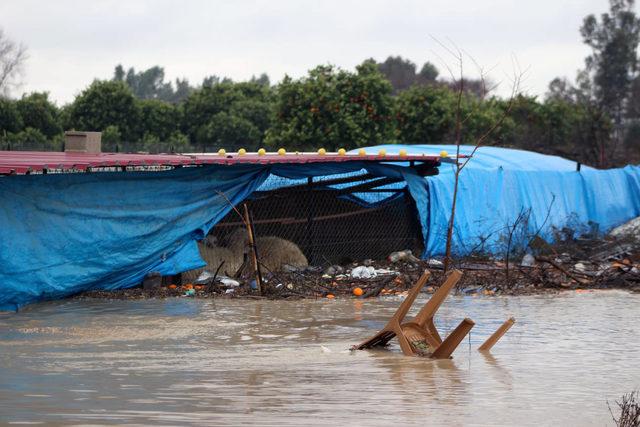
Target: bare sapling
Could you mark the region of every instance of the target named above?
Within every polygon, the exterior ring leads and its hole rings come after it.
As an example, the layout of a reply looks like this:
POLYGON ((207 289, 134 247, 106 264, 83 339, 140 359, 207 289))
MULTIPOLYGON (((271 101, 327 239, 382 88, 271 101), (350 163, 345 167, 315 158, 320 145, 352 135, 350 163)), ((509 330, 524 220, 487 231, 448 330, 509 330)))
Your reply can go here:
MULTIPOLYGON (((451 256, 452 244, 460 174, 480 147, 487 145, 493 135, 502 125, 511 112, 516 98, 519 93, 521 82, 525 73, 519 69, 517 61, 513 60, 513 74, 508 78, 511 82, 511 89, 506 106, 494 122, 482 133, 473 140, 471 152, 461 157, 462 136, 465 124, 472 116, 478 112, 478 106, 473 107, 463 118, 462 103, 465 95, 464 62, 464 53, 452 43, 448 46, 433 38, 454 59, 459 72, 457 76, 446 61, 442 61, 456 86, 456 102, 454 140, 456 148, 454 167, 454 184, 451 210, 447 230, 447 235, 444 265, 444 273, 448 271, 452 260, 451 256)), ((486 73, 469 54, 465 54, 475 65, 478 71, 482 89, 480 102, 484 102, 486 95, 489 91, 486 84, 486 73)))

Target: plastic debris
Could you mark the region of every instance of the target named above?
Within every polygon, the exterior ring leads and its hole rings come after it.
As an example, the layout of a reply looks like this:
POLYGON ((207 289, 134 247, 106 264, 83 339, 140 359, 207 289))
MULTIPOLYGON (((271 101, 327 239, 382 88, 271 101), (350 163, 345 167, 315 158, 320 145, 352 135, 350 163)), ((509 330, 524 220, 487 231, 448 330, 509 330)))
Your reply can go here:
POLYGON ((374 267, 370 266, 358 266, 351 271, 351 277, 357 279, 366 279, 373 278, 377 276, 377 273, 374 267))
POLYGON ((521 266, 526 267, 533 267, 535 264, 535 259, 533 255, 529 253, 528 253, 524 255, 521 262, 521 266))
POLYGON ((428 262, 429 267, 434 268, 442 268, 444 267, 444 263, 442 261, 435 259, 429 259, 428 262))
MULTIPOLYGON (((236 287, 240 286, 240 283, 237 281, 233 279, 227 277, 223 277, 220 279, 220 283, 227 287, 236 287)), ((255 283, 255 279, 254 281, 251 283, 255 283)))
POLYGON ((194 282, 194 283, 203 284, 207 284, 213 280, 215 276, 215 274, 209 271, 205 270, 200 273, 200 274, 194 282))

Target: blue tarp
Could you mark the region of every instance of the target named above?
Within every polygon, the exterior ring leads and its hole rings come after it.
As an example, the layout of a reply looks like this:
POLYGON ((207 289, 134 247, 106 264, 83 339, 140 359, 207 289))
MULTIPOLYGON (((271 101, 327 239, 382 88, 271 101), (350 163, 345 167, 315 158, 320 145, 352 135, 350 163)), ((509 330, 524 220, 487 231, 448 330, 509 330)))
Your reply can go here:
POLYGON ((59 298, 85 290, 126 288, 138 284, 148 272, 157 271, 163 274, 172 274, 203 266, 194 240, 202 238, 231 208, 222 193, 234 204, 240 203, 272 175, 298 180, 308 177, 357 172, 364 169, 375 175, 404 178, 415 185, 413 192, 419 198, 426 194, 426 182, 409 169, 396 166, 349 162, 299 165, 245 165, 184 168, 161 172, 128 172, 16 176, 0 178, 0 310, 12 310, 35 301, 59 298))
MULTIPOLYGON (((407 187, 416 204, 426 248, 423 257, 443 254, 452 199, 453 165, 442 164, 439 175, 422 178, 405 165, 350 163, 291 165, 244 165, 185 168, 162 172, 135 172, 15 176, 0 179, 0 310, 15 309, 30 302, 64 297, 84 290, 125 288, 137 285, 150 270, 171 274, 203 266, 195 242, 232 209, 222 193, 235 205, 257 190, 304 182, 308 176, 321 177, 338 174, 360 174, 367 171, 375 175, 402 178, 406 181, 389 187, 407 187)), ((640 167, 630 167, 602 171, 584 167, 578 173, 575 163, 561 158, 518 150, 482 147, 461 174, 453 246, 454 254, 466 254, 480 246, 488 252, 500 253, 505 228, 525 209, 531 210, 527 226, 532 230, 542 229, 541 236, 551 239, 552 228, 571 227, 579 232, 596 223, 602 232, 640 215, 640 167)), ((433 145, 389 145, 366 149, 374 153, 384 147, 390 154, 404 148, 410 152, 436 154, 443 150, 453 154, 456 147, 433 145)), ((360 203, 374 205, 389 194, 362 195, 360 203)), ((471 147, 462 147, 462 154, 470 153, 471 147)))
MULTIPOLYGON (((578 172, 576 163, 559 157, 513 149, 490 147, 481 147, 461 172, 452 247, 455 254, 464 255, 479 248, 498 254, 504 249, 503 240, 507 226, 512 225, 520 213, 530 209, 527 226, 533 234, 540 228, 542 238, 553 240, 552 230, 568 226, 579 234, 589 231, 595 225, 602 233, 640 215, 640 168, 636 166, 599 171, 583 165, 578 172)), ((428 193, 422 198, 415 198, 423 226, 426 250, 423 256, 443 255, 445 248, 447 225, 450 217, 454 180, 454 165, 443 164, 437 176, 427 177, 428 193)), ((403 148, 410 153, 439 153, 443 150, 454 156, 456 146, 447 145, 387 145, 367 148, 368 153, 375 153, 383 147, 391 154, 403 148)), ((473 147, 463 146, 460 154, 469 154, 473 147)))

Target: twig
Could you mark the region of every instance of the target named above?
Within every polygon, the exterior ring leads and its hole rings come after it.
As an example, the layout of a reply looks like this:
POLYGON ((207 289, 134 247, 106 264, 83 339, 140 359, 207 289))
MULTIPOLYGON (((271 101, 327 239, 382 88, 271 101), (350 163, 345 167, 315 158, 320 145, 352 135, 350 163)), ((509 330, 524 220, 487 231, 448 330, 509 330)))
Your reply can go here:
POLYGON ((549 264, 580 284, 588 284, 591 283, 587 280, 580 278, 569 271, 559 264, 547 257, 541 256, 534 258, 540 262, 544 262, 549 264))

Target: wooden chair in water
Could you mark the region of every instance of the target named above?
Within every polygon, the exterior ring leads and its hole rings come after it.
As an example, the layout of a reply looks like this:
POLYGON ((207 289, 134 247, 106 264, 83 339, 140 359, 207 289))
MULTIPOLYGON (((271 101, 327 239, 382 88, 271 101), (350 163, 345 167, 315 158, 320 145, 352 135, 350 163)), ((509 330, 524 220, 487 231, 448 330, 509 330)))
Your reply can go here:
POLYGON ((410 291, 394 315, 383 329, 376 335, 353 348, 358 350, 387 345, 390 340, 396 336, 404 355, 420 355, 440 359, 449 358, 453 352, 475 324, 471 319, 465 318, 443 342, 435 326, 433 319, 437 311, 452 289, 461 278, 462 274, 459 270, 453 270, 447 277, 446 281, 432 296, 412 321, 403 323, 404 319, 418 295, 430 276, 429 272, 425 271, 416 284, 410 291))

